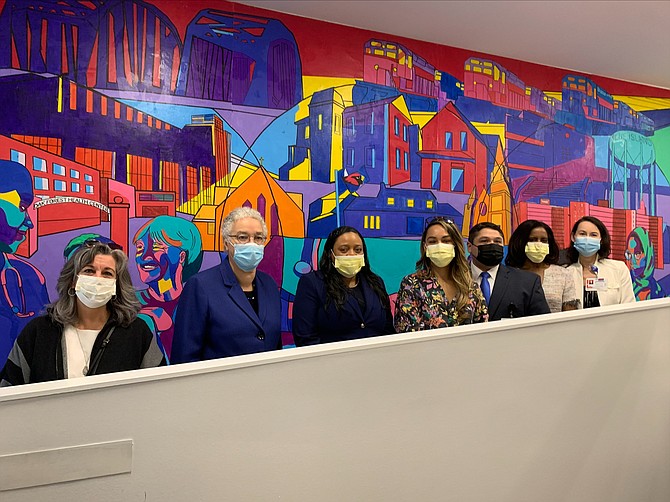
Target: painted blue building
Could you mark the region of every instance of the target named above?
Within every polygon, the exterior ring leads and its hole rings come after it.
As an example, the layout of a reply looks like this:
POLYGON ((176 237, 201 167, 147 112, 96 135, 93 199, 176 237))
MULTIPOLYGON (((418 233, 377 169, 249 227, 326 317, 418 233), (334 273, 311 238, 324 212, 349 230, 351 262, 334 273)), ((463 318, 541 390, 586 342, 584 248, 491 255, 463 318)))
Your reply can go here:
MULTIPOLYGON (((382 183, 376 196, 370 197, 351 195, 340 203, 341 223, 358 229, 365 238, 371 237, 418 238, 424 230, 427 221, 437 216, 450 217, 457 225, 462 226, 463 217, 454 207, 446 203, 440 203, 431 190, 391 188, 382 183)), ((308 231, 308 237, 325 237, 337 226, 335 213, 312 221, 321 211, 323 201, 317 200, 310 204, 308 231)))
POLYGON ((586 143, 584 135, 568 127, 556 123, 531 112, 525 111, 521 116, 508 116, 506 124, 507 156, 511 177, 528 174, 528 170, 547 169, 585 156, 586 143))
POLYGON ((199 11, 187 28, 182 61, 177 87, 177 94, 191 97, 230 102, 234 104, 277 109, 289 109, 302 100, 302 72, 299 52, 293 35, 283 23, 278 20, 211 9, 199 11))

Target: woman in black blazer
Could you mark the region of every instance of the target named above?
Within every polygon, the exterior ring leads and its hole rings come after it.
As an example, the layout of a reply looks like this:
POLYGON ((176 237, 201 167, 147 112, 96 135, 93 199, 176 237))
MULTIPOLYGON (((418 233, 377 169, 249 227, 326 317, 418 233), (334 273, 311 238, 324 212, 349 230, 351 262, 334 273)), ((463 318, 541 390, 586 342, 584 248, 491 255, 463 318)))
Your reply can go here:
POLYGON ((332 231, 326 241, 319 263, 319 269, 303 276, 299 280, 293 307, 293 336, 297 346, 311 345, 376 336, 394 333, 393 322, 389 298, 382 279, 371 271, 364 239, 354 227, 342 226, 332 231))

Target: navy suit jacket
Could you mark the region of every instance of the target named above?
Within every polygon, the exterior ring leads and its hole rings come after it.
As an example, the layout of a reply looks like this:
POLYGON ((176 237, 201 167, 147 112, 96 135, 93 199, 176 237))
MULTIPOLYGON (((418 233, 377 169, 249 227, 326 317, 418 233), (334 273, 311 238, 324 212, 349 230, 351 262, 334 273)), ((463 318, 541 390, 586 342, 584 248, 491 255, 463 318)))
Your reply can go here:
POLYGON ((534 273, 500 265, 497 273, 488 308, 489 314, 489 321, 540 314, 550 313, 542 287, 540 277, 534 273))
POLYGON ((267 274, 256 270, 255 280, 258 303, 258 315, 254 310, 240 286, 226 257, 219 266, 200 272, 188 280, 178 303, 171 357, 171 362, 178 363, 234 356, 273 350, 281 348, 281 301, 278 287, 275 281, 267 274))
POLYGON ((319 270, 303 275, 299 280, 294 301, 292 326, 294 339, 296 346, 310 345, 363 338, 394 333, 393 322, 388 296, 382 301, 367 282, 361 276, 360 283, 365 301, 365 310, 362 311, 358 302, 353 295, 348 294, 342 309, 338 311, 332 300, 326 306, 326 290, 323 275, 319 270))

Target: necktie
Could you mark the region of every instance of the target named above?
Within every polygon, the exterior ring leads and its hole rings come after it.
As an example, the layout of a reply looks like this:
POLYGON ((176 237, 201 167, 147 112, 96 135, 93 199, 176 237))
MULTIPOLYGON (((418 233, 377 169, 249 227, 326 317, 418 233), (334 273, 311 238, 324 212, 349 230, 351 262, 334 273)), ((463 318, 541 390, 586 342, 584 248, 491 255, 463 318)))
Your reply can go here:
POLYGON ((480 274, 481 282, 480 287, 485 300, 487 305, 489 304, 491 292, 490 285, 488 280, 491 274, 485 271, 480 274))

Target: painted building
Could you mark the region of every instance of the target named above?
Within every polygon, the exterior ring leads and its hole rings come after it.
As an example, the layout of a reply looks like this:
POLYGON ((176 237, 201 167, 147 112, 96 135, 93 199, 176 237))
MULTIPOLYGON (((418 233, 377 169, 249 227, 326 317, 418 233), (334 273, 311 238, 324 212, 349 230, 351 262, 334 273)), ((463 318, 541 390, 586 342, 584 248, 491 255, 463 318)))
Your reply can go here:
POLYGON ((382 183, 393 186, 410 180, 410 131, 412 121, 403 96, 346 107, 344 113, 345 124, 343 145, 344 155, 344 165, 349 171, 357 170, 365 174, 364 182, 373 184, 382 183))
POLYGON ((221 234, 221 226, 224 218, 235 208, 244 206, 253 208, 259 211, 263 217, 268 228, 268 236, 305 238, 304 217, 301 206, 303 198, 298 194, 291 194, 284 191, 270 173, 261 166, 243 182, 237 187, 216 187, 214 203, 210 205, 203 205, 194 217, 192 221, 198 229, 202 237, 204 251, 223 251, 223 238, 221 234))
POLYGON ((566 207, 552 206, 546 201, 540 204, 523 202, 515 205, 514 211, 515 219, 515 227, 521 222, 527 219, 535 219, 546 223, 553 229, 559 248, 568 248, 571 242, 570 230, 576 221, 585 216, 593 216, 601 220, 608 229, 611 239, 611 253, 610 258, 623 261, 628 242, 628 236, 634 228, 639 227, 644 228, 648 233, 655 250, 655 268, 663 269, 664 265, 662 256, 665 248, 663 234, 664 223, 661 217, 647 215, 644 205, 636 210, 614 208, 603 206, 596 206, 583 202, 573 201, 566 207))
POLYGON ((506 155, 512 178, 531 172, 541 172, 549 168, 579 159, 586 155, 586 136, 569 127, 558 124, 536 113, 527 111, 517 117, 508 115, 505 125, 506 155))
POLYGON ((0 122, 0 134, 17 135, 38 145, 52 141, 51 151, 70 159, 97 169, 102 177, 130 184, 139 190, 171 192, 177 194, 177 205, 191 202, 181 210, 194 214, 201 203, 209 202, 213 199, 195 199, 200 193, 228 176, 230 163, 230 139, 220 119, 213 115, 193 116, 193 123, 181 129, 103 94, 58 77, 46 78, 31 74, 10 76, 0 79, 0 95, 6 102, 5 112, 7 119, 0 122), (42 99, 35 101, 34 95, 41 95, 42 99))
POLYGON ((115 2, 85 2, 54 0, 27 0, 19 2, 7 2, 0 16, 0 67, 61 76, 88 88, 127 90, 155 93, 174 93, 181 57, 182 44, 174 24, 156 6, 140 0, 130 0, 115 2))
POLYGON ((419 54, 410 50, 405 46, 396 42, 377 39, 369 39, 364 46, 363 71, 363 81, 368 84, 383 86, 394 89, 405 97, 407 107, 413 111, 435 112, 442 108, 448 99, 452 100, 463 94, 463 85, 457 78, 445 72, 439 70, 419 54))
POLYGON ((482 136, 462 114, 451 101, 422 128, 421 133, 423 139, 422 148, 419 153, 421 160, 421 188, 466 194, 475 190, 477 195, 487 187, 487 147, 482 136))
POLYGON ((184 96, 230 102, 241 105, 280 109, 289 109, 302 100, 302 74, 300 56, 293 34, 279 20, 206 8, 199 12, 188 26, 185 39, 183 62, 176 93, 184 96))
POLYGON ((95 169, 5 136, 0 136, 0 158, 12 160, 26 166, 32 177, 35 197, 31 217, 34 227, 28 231, 26 240, 19 248, 19 254, 26 251, 29 257, 37 248, 37 237, 82 228, 99 225, 101 221, 101 214, 109 213, 109 209, 101 203, 100 192, 100 173, 95 169))

